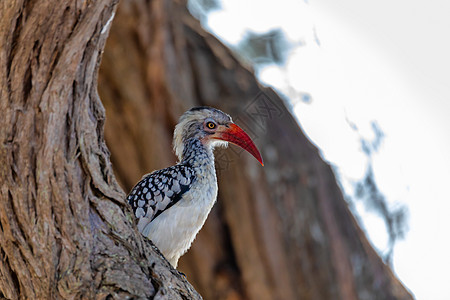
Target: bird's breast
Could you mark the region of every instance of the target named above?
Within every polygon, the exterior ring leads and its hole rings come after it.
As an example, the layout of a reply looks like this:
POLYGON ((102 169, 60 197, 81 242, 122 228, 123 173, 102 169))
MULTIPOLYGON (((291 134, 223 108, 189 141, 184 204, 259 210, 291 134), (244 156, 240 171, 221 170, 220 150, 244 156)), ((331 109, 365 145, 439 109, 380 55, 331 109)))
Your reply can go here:
POLYGON ((177 225, 174 229, 174 233, 179 228, 183 228, 188 232, 193 232, 194 237, 203 225, 217 198, 217 181, 205 180, 197 180, 188 191, 184 194, 182 198, 178 203, 174 205, 175 209, 174 213, 177 214, 173 217, 175 218, 177 225))
POLYGON ((177 203, 162 213, 149 224, 144 229, 142 233, 153 241, 154 243, 172 264, 183 254, 188 250, 195 237, 204 224, 216 200, 218 188, 215 178, 215 173, 214 176, 199 176, 189 189, 177 203))

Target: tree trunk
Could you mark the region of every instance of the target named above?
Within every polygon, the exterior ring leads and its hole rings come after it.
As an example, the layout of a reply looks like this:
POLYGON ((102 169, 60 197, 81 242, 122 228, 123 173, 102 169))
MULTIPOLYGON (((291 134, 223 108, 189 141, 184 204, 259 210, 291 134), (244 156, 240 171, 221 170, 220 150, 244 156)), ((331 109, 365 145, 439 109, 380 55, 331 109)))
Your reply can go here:
POLYGON ((411 294, 401 284, 372 248, 348 208, 331 169, 321 158, 317 150, 305 136, 279 96, 271 90, 260 86, 251 71, 242 65, 227 48, 200 27, 199 23, 190 16, 183 1, 162 0, 158 1, 131 0, 121 2, 105 51, 99 79, 99 90, 106 108, 107 119, 105 133, 117 177, 127 191, 146 173, 175 163, 175 157, 170 150, 173 129, 180 115, 193 105, 210 105, 230 113, 236 122, 248 132, 262 152, 265 163, 264 169, 249 155, 234 147, 216 152, 216 163, 219 175, 219 197, 216 205, 188 254, 181 258, 179 266, 206 299, 412 299, 411 294))
POLYGON ((121 298, 200 299, 188 282, 167 264, 146 239, 137 232, 130 209, 124 200, 124 193, 116 182, 103 136, 105 113, 97 93, 97 73, 102 52, 118 0, 81 1, 65 0, 16 1, 0 1, 0 140, 0 298, 17 299, 92 299, 121 298))

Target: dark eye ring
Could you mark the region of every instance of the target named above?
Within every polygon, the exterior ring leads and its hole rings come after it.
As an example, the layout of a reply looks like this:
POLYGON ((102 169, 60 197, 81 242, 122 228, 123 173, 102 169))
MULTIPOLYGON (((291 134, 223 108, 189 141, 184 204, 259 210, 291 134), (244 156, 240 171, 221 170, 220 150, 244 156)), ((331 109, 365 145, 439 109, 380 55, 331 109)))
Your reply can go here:
POLYGON ((210 129, 214 129, 216 126, 216 124, 212 122, 207 122, 206 126, 210 129))

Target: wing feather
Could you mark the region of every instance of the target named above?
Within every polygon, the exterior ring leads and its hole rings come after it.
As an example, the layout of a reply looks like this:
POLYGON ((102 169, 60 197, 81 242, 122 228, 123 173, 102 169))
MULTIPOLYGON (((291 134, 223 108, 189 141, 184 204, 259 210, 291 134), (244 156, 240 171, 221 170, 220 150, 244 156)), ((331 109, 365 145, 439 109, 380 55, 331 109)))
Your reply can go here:
POLYGON ((185 165, 176 165, 171 167, 153 172, 144 176, 135 186, 127 197, 127 200, 131 206, 137 219, 145 217, 149 223, 166 210, 181 200, 182 196, 188 191, 195 179, 194 170, 191 166, 185 165))

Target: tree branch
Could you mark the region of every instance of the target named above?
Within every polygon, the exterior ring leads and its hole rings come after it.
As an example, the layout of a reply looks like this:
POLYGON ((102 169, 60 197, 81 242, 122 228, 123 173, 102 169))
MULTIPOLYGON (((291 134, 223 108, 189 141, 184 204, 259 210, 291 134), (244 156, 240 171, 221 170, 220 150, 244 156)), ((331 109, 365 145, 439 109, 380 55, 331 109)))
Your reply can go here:
POLYGON ((124 200, 124 193, 115 180, 103 134, 105 112, 97 93, 97 74, 102 52, 117 5, 117 0, 83 1, 2 1, 0 12, 0 107, 3 115, 1 119, 0 182, 0 243, 1 247, 0 274, 0 296, 11 299, 90 298, 137 298, 196 299, 200 298, 187 281, 175 271, 136 229, 132 215, 124 200))

